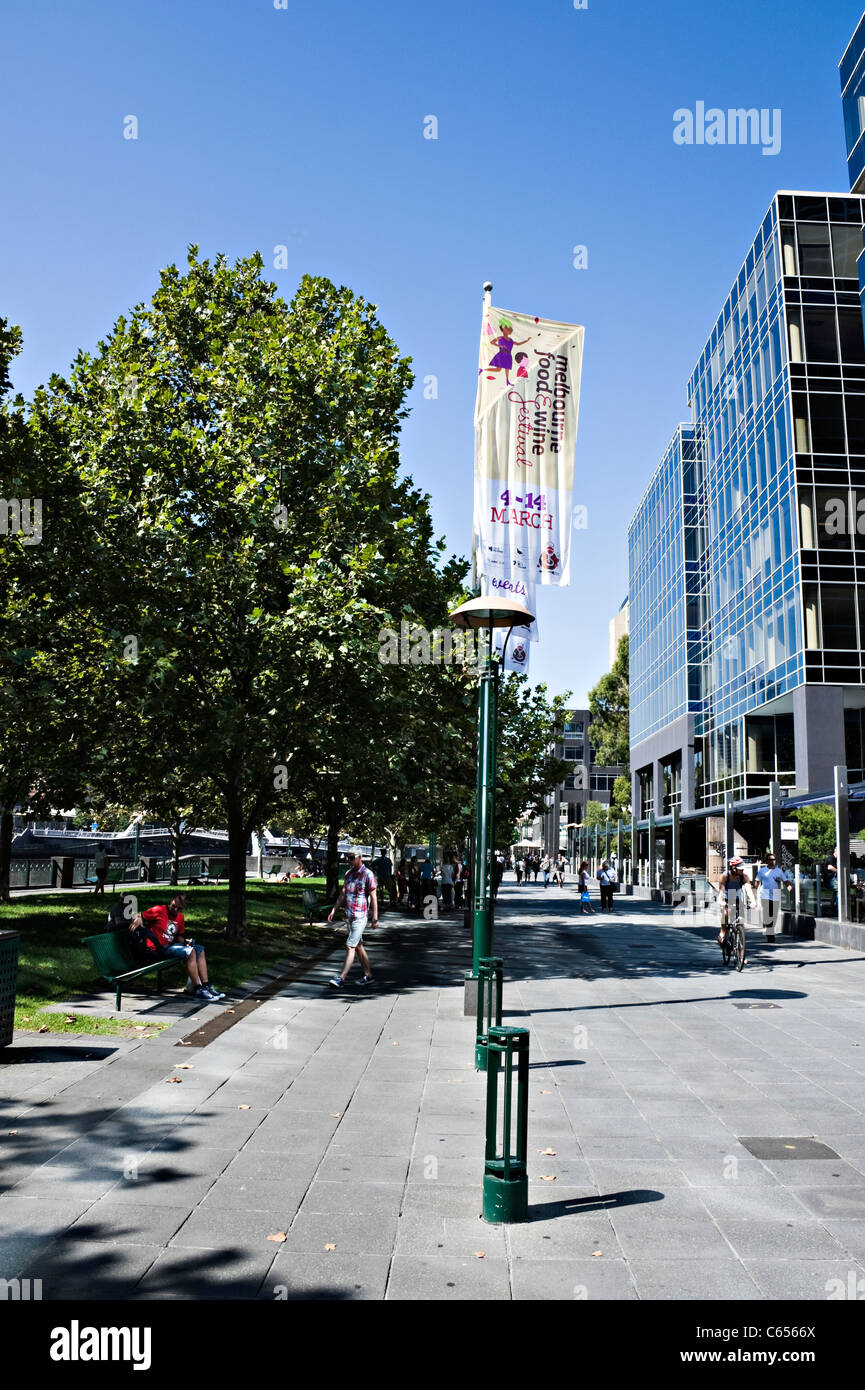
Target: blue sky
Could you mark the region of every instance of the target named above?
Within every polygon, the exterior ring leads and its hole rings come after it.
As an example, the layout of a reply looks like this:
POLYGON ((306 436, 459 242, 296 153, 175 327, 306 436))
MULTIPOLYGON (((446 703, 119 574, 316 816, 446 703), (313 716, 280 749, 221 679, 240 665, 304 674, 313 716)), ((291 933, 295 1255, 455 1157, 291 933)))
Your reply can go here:
POLYGON ((607 665, 608 623, 627 590, 627 524, 678 420, 687 418, 686 381, 776 188, 847 188, 837 64, 862 12, 863 0, 731 0, 711 5, 685 0, 593 0, 581 11, 569 0, 475 4, 289 0, 279 11, 271 0, 153 0, 146 4, 5 0, 2 16, 0 314, 22 325, 26 343, 14 383, 26 393, 104 335, 119 314, 154 291, 162 265, 183 261, 188 242, 235 257, 259 249, 286 298, 304 272, 324 274, 371 300, 417 373, 402 450, 406 470, 432 494, 436 524, 454 551, 467 555, 471 536, 473 407, 483 281, 492 280, 497 305, 587 325, 575 500, 588 506, 589 528, 575 535, 571 588, 545 591, 540 598, 541 641, 533 651, 533 677, 583 698, 607 665), (776 157, 750 146, 677 146, 672 112, 699 102, 718 107, 781 108, 783 146, 776 157), (140 120, 138 141, 123 139, 123 119, 132 113, 140 120), (272 270, 274 246, 288 245, 288 269, 272 270), (423 377, 438 377, 438 399, 423 399, 423 377), (574 246, 588 247, 588 269, 573 269, 574 246), (427 115, 438 119, 438 140, 422 138, 427 115))

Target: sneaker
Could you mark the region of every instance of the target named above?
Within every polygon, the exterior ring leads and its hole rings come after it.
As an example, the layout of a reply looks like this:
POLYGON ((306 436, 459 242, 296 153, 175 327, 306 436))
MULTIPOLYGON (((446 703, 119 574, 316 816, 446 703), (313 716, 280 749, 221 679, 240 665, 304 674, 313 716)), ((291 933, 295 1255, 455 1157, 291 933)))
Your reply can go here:
POLYGON ((333 976, 329 981, 330 986, 338 989, 343 988, 344 982, 340 976, 333 976))
POLYGON ((358 983, 362 986, 368 986, 374 983, 374 977, 363 975, 358 983))
POLYGON ((195 997, 196 997, 207 1002, 214 1002, 210 991, 203 986, 199 986, 195 991, 195 997))
POLYGON ((209 992, 214 1000, 218 1001, 223 999, 226 997, 224 993, 219 991, 212 985, 208 983, 205 987, 209 992))

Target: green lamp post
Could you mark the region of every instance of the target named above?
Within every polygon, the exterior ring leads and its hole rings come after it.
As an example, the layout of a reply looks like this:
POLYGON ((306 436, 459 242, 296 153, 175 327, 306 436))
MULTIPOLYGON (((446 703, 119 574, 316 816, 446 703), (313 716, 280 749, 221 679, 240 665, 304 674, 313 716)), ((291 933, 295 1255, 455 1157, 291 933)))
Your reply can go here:
POLYGON ((473 1014, 480 961, 492 957, 491 882, 491 858, 494 848, 495 822, 496 736, 497 697, 500 666, 492 651, 493 629, 507 628, 502 657, 514 626, 530 626, 535 616, 515 600, 502 597, 482 596, 466 601, 450 614, 455 627, 487 632, 487 653, 480 672, 478 710, 478 748, 476 794, 476 813, 472 875, 473 915, 473 958, 471 975, 467 975, 466 1012, 473 1014))

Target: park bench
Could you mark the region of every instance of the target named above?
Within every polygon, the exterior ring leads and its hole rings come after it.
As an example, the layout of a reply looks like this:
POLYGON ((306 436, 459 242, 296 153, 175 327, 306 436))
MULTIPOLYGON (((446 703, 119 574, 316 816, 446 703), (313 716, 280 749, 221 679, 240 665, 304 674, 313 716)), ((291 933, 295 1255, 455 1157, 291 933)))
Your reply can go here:
POLYGON ((120 1012, 123 987, 138 977, 150 974, 156 974, 156 992, 161 994, 161 976, 163 971, 173 966, 186 967, 186 959, 180 957, 158 960, 142 966, 134 958, 128 938, 118 931, 112 931, 84 938, 83 942, 89 949, 98 973, 106 980, 115 986, 115 1009, 120 1012))
POLYGON ((327 904, 320 904, 317 897, 315 890, 311 888, 304 888, 302 892, 302 901, 304 910, 308 917, 309 924, 312 925, 315 916, 329 910, 327 904))

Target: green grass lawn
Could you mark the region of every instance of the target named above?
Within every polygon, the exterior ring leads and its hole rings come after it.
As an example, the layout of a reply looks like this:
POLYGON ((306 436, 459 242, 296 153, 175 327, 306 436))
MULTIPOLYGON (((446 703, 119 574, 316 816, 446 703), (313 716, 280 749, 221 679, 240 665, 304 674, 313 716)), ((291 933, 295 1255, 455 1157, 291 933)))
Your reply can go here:
MULTIPOLYGON (((74 1018, 55 1009, 58 1002, 73 1000, 76 994, 109 988, 96 974, 88 948, 81 945, 82 938, 106 930, 106 915, 113 899, 110 892, 97 898, 90 893, 77 892, 62 895, 28 894, 0 907, 0 928, 20 930, 15 1028, 38 1031, 46 1025, 51 1032, 143 1034, 143 1026, 130 1021, 84 1015, 74 1018)), ((300 900, 304 887, 312 887, 323 901, 324 878, 308 879, 284 885, 247 881, 247 941, 237 942, 226 939, 227 885, 194 886, 190 889, 185 914, 186 932, 206 948, 209 976, 223 989, 241 984, 300 946, 316 942, 317 929, 308 925, 300 900)), ((173 890, 166 886, 129 885, 127 891, 135 891, 139 910, 168 901, 173 890)), ((183 985, 182 971, 170 972, 162 988, 174 991, 183 985)), ((135 988, 149 992, 155 988, 153 977, 144 977, 135 988)), ((147 1023, 145 1032, 152 1033, 169 1024, 147 1023)))

